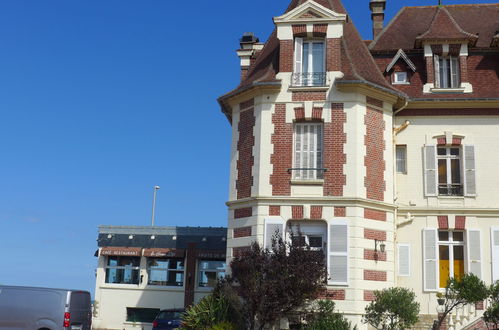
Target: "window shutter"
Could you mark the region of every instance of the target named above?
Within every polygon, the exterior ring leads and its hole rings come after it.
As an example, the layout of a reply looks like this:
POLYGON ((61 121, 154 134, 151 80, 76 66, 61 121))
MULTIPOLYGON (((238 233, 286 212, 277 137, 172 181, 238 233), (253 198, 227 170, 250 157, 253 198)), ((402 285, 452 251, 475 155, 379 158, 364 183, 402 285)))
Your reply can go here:
POLYGON ((424 147, 424 156, 425 190, 425 196, 437 196, 437 170, 436 149, 437 149, 435 145, 428 145, 424 147))
POLYGON ((398 244, 398 275, 401 276, 410 276, 410 245, 408 244, 398 244))
POLYGON ((492 281, 493 283, 498 280, 499 280, 499 227, 492 227, 491 230, 491 240, 492 262, 492 281))
POLYGON ((451 72, 452 88, 456 88, 459 87, 459 72, 458 59, 455 57, 451 57, 450 60, 451 72))
MULTIPOLYGON (((302 163, 301 159, 302 155, 303 137, 302 131, 304 126, 300 125, 295 125, 295 152, 294 167, 296 168, 300 168, 302 167, 302 163)), ((295 170, 294 173, 294 178, 301 178, 301 170, 295 170)))
POLYGON ((434 55, 433 59, 434 61, 434 80, 435 78, 434 84, 435 88, 439 88, 440 86, 440 68, 439 57, 438 55, 434 55))
POLYGON ((279 216, 280 217, 270 217, 265 219, 264 243, 264 248, 266 248, 270 250, 272 249, 272 239, 276 233, 277 233, 279 237, 284 238, 284 227, 285 223, 283 218, 279 216))
POLYGON ((334 222, 329 224, 329 231, 328 236, 329 242, 328 247, 328 278, 328 284, 333 285, 347 285, 348 283, 348 224, 346 220, 335 220, 334 222))
MULTIPOLYGON (((300 74, 302 73, 303 53, 303 39, 301 38, 295 38, 294 60, 294 73, 296 74, 300 74)), ((301 76, 299 76, 299 81, 301 84, 301 76)))
POLYGON ((465 183, 464 188, 465 196, 476 196, 476 185, 475 162, 475 147, 472 145, 464 145, 464 169, 465 183))
POLYGON ((476 229, 468 229, 467 233, 468 267, 468 272, 473 274, 477 276, 478 278, 482 279, 481 270, 481 235, 480 230, 476 229))
POLYGON ((423 256, 424 262, 423 266, 424 272, 424 291, 434 291, 438 289, 438 271, 437 234, 437 230, 432 228, 424 228, 423 231, 423 256))

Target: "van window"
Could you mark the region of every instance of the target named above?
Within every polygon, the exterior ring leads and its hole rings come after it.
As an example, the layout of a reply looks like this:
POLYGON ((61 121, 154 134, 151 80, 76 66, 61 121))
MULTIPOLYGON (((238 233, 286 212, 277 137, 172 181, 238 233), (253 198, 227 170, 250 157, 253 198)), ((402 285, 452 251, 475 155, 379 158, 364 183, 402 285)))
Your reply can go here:
POLYGON ((70 305, 72 309, 84 309, 89 310, 91 307, 89 294, 85 292, 73 291, 71 294, 70 301, 70 305))

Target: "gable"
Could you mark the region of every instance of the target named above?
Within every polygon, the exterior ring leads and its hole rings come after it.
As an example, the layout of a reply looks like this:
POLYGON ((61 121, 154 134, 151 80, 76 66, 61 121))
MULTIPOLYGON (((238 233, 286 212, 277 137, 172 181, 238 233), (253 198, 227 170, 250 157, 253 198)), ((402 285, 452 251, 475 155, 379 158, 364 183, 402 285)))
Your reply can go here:
POLYGON ((310 0, 308 0, 285 14, 274 18, 274 23, 278 24, 281 23, 295 23, 311 21, 322 21, 326 22, 331 21, 346 21, 346 15, 338 13, 315 2, 310 0))

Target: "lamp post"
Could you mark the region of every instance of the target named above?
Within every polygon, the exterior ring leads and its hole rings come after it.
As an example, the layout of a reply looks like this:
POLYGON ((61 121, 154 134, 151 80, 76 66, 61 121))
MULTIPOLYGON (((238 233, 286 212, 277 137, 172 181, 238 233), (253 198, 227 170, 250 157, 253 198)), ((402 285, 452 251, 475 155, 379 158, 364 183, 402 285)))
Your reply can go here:
POLYGON ((151 226, 154 226, 155 216, 155 208, 156 200, 157 190, 161 189, 160 188, 160 186, 154 186, 153 192, 153 196, 152 213, 151 226))

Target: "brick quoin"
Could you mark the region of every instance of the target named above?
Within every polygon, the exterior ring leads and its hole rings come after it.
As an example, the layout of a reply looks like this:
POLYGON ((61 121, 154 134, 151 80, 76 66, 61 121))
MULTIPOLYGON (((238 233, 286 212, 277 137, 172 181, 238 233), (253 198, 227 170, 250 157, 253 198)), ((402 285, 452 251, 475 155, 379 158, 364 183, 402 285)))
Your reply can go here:
POLYGON ((274 126, 274 132, 271 137, 274 152, 271 156, 271 163, 273 166, 273 172, 270 176, 270 183, 272 186, 272 196, 289 196, 291 193, 291 187, 290 185, 291 175, 288 171, 288 169, 292 168, 292 156, 293 152, 292 148, 293 134, 293 127, 291 123, 285 123, 286 109, 285 104, 275 104, 275 112, 272 116, 272 122, 274 126))
POLYGON ((381 211, 372 209, 365 208, 364 211, 364 218, 367 219, 381 221, 386 221, 387 219, 387 214, 385 211, 381 211))
POLYGON ((373 250, 368 249, 364 249, 364 259, 366 260, 385 261, 387 260, 387 257, 386 252, 375 251, 373 250))
POLYGON ((295 119, 298 120, 304 120, 305 118, 305 111, 303 107, 296 107, 298 108, 294 108, 295 115, 295 119))
MULTIPOLYGON (((386 185, 384 177, 385 165, 384 155, 385 145, 384 134, 385 128, 385 124, 382 111, 372 108, 368 106, 366 110, 365 120, 366 130, 365 141, 366 151, 366 155, 364 159, 364 164, 366 167, 366 174, 364 182, 366 189, 366 198, 375 200, 383 201, 386 185)), ((373 100, 367 100, 372 104, 373 100)))
POLYGON ((346 115, 344 111, 344 107, 342 103, 333 103, 331 106, 331 123, 324 123, 324 135, 323 140, 324 152, 323 167, 328 169, 324 174, 324 179, 323 192, 324 196, 343 196, 343 189, 346 183, 346 176, 344 172, 344 166, 346 163, 346 155, 344 151, 346 140, 346 134, 344 131, 344 125, 346 122, 346 115))
POLYGON ((375 300, 374 291, 368 290, 364 290, 364 301, 373 301, 375 300))
POLYGON ((280 40, 279 61, 279 71, 282 72, 292 72, 293 70, 293 56, 294 58, 293 51, 293 40, 280 40))
POLYGON ((280 206, 276 206, 272 205, 270 206, 269 207, 269 215, 274 216, 279 216, 281 211, 281 207, 280 206))
MULTIPOLYGON (((255 124, 254 108, 251 108, 242 112, 241 111, 239 125, 238 123, 239 139, 237 145, 238 154, 237 167, 238 172, 236 181, 237 197, 238 199, 250 197, 251 195, 251 189, 253 182, 252 169, 254 164, 253 149, 255 142, 255 140, 253 131, 255 124)), ((243 104, 241 104, 241 109, 243 108, 243 104)))
POLYGON ((374 230, 372 229, 366 229, 365 227, 364 232, 364 238, 366 239, 377 240, 386 241, 386 238, 387 236, 385 231, 374 230))
POLYGON ((345 300, 345 290, 337 289, 334 289, 330 290, 325 290, 318 295, 317 299, 339 300, 345 300))
POLYGON ((250 227, 242 227, 238 228, 234 228, 233 230, 233 234, 234 238, 248 237, 251 236, 252 232, 252 228, 250 227))
POLYGON ((438 223, 439 229, 447 229, 449 228, 448 221, 448 216, 438 216, 437 219, 438 219, 438 223))
POLYGON ((292 92, 292 101, 294 102, 307 101, 324 101, 326 98, 326 93, 324 92, 292 92))
POLYGON ((246 207, 248 208, 243 208, 235 209, 234 212, 234 218, 236 219, 250 217, 252 216, 252 208, 250 207, 246 207))
POLYGON ((327 71, 341 71, 341 38, 328 38, 326 41, 326 61, 327 71))
POLYGON ((318 219, 322 219, 323 210, 323 206, 311 206, 310 214, 310 218, 313 219, 317 220, 318 219))
POLYGON ((314 107, 312 110, 312 119, 318 120, 322 119, 323 108, 319 107, 314 107))
POLYGON ((387 274, 385 271, 365 270, 364 271, 364 280, 377 281, 387 281, 387 274))
POLYGON ((455 226, 454 226, 456 230, 465 230, 466 224, 466 216, 456 216, 455 219, 455 226))
POLYGON ((334 216, 337 217, 345 217, 346 215, 346 207, 334 207, 334 216))
POLYGON ((304 207, 302 206, 292 206, 292 218, 295 219, 303 219, 304 217, 304 207))
POLYGON ((306 26, 305 24, 301 25, 292 25, 293 36, 296 37, 303 37, 307 35, 307 31, 306 26))
POLYGON ((232 248, 233 250, 233 257, 239 257, 244 255, 250 251, 250 247, 248 246, 245 246, 241 247, 236 247, 232 248))

